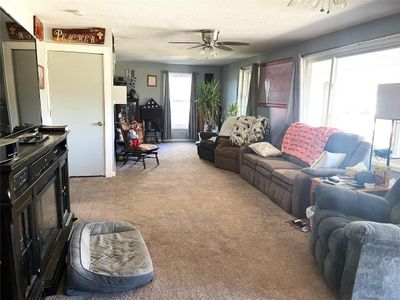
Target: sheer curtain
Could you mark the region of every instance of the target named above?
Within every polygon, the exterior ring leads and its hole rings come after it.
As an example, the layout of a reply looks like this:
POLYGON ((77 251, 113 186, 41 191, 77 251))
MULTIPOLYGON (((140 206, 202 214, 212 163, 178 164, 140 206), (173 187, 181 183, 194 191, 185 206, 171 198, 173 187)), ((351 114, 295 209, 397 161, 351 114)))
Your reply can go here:
POLYGON ((197 140, 197 124, 198 120, 197 116, 197 106, 195 102, 196 96, 196 73, 194 72, 192 73, 191 88, 190 108, 189 113, 189 139, 193 140, 197 140))
POLYGON ((257 63, 253 63, 251 67, 251 75, 249 87, 247 106, 246 111, 246 115, 251 116, 258 116, 259 114, 259 66, 257 63))
POLYGON ((165 71, 163 73, 163 80, 162 97, 164 109, 164 139, 171 139, 171 108, 170 101, 169 80, 169 72, 165 71))

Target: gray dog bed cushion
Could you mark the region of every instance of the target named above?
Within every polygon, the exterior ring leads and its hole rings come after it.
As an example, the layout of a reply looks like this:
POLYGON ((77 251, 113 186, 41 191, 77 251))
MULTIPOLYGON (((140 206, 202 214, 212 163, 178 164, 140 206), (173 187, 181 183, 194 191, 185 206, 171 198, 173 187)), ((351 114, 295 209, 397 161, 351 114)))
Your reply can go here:
POLYGON ((77 295, 90 292, 116 292, 123 291, 141 286, 152 281, 154 277, 153 265, 145 243, 139 231, 132 225, 128 223, 119 221, 114 221, 110 222, 86 222, 78 224, 73 232, 70 243, 69 257, 69 261, 67 269, 67 289, 66 293, 69 295, 77 295))

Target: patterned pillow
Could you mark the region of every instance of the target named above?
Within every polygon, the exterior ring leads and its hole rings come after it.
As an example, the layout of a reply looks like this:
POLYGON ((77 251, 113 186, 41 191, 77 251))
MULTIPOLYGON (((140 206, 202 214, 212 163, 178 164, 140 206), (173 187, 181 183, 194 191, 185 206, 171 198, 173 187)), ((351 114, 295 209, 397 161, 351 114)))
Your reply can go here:
POLYGON ((282 154, 280 150, 274 147, 274 146, 267 142, 257 142, 259 143, 254 143, 248 146, 251 149, 257 154, 263 157, 270 157, 277 156, 281 156, 282 154))
POLYGON ((240 146, 245 144, 247 142, 249 134, 251 131, 252 124, 255 122, 256 118, 252 116, 242 116, 237 118, 232 132, 230 136, 230 140, 234 146, 235 145, 240 146))
POLYGON ((269 134, 270 130, 270 127, 268 119, 264 117, 258 117, 254 122, 251 127, 251 131, 249 132, 248 141, 246 142, 250 143, 259 142, 263 140, 266 134, 270 135, 269 134))

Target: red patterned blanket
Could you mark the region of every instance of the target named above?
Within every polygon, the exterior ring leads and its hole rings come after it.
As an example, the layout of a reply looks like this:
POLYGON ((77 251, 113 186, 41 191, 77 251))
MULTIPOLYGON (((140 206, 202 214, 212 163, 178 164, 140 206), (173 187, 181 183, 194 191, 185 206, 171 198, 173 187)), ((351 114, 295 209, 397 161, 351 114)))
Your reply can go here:
POLYGON ((333 128, 323 127, 312 127, 306 124, 302 123, 293 123, 287 130, 283 139, 281 150, 284 153, 289 154, 298 158, 306 163, 310 165, 319 157, 324 150, 326 144, 329 138, 337 129, 333 128))

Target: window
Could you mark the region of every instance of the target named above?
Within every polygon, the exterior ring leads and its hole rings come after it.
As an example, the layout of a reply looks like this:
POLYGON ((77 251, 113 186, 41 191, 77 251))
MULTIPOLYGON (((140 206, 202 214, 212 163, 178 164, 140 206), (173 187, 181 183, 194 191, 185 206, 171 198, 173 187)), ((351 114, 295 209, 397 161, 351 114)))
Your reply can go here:
MULTIPOLYGON (((377 90, 378 84, 400 82, 400 47, 360 54, 342 56, 333 55, 329 58, 316 59, 312 57, 305 59, 304 86, 303 98, 301 104, 301 121, 316 126, 328 126, 337 128, 361 135, 371 142, 373 130, 377 90)), ((378 124, 376 139, 375 147, 388 147, 388 138, 385 133, 390 132, 390 124, 386 123, 378 124)), ((396 149, 400 148, 394 144, 396 149)))
POLYGON ((171 129, 188 129, 189 125, 189 115, 190 105, 192 77, 192 73, 170 73, 169 76, 170 101, 171 109, 171 129))
POLYGON ((249 97, 250 84, 251 76, 251 66, 246 66, 248 67, 241 68, 239 72, 238 91, 238 100, 237 100, 239 115, 246 115, 247 106, 249 97))

